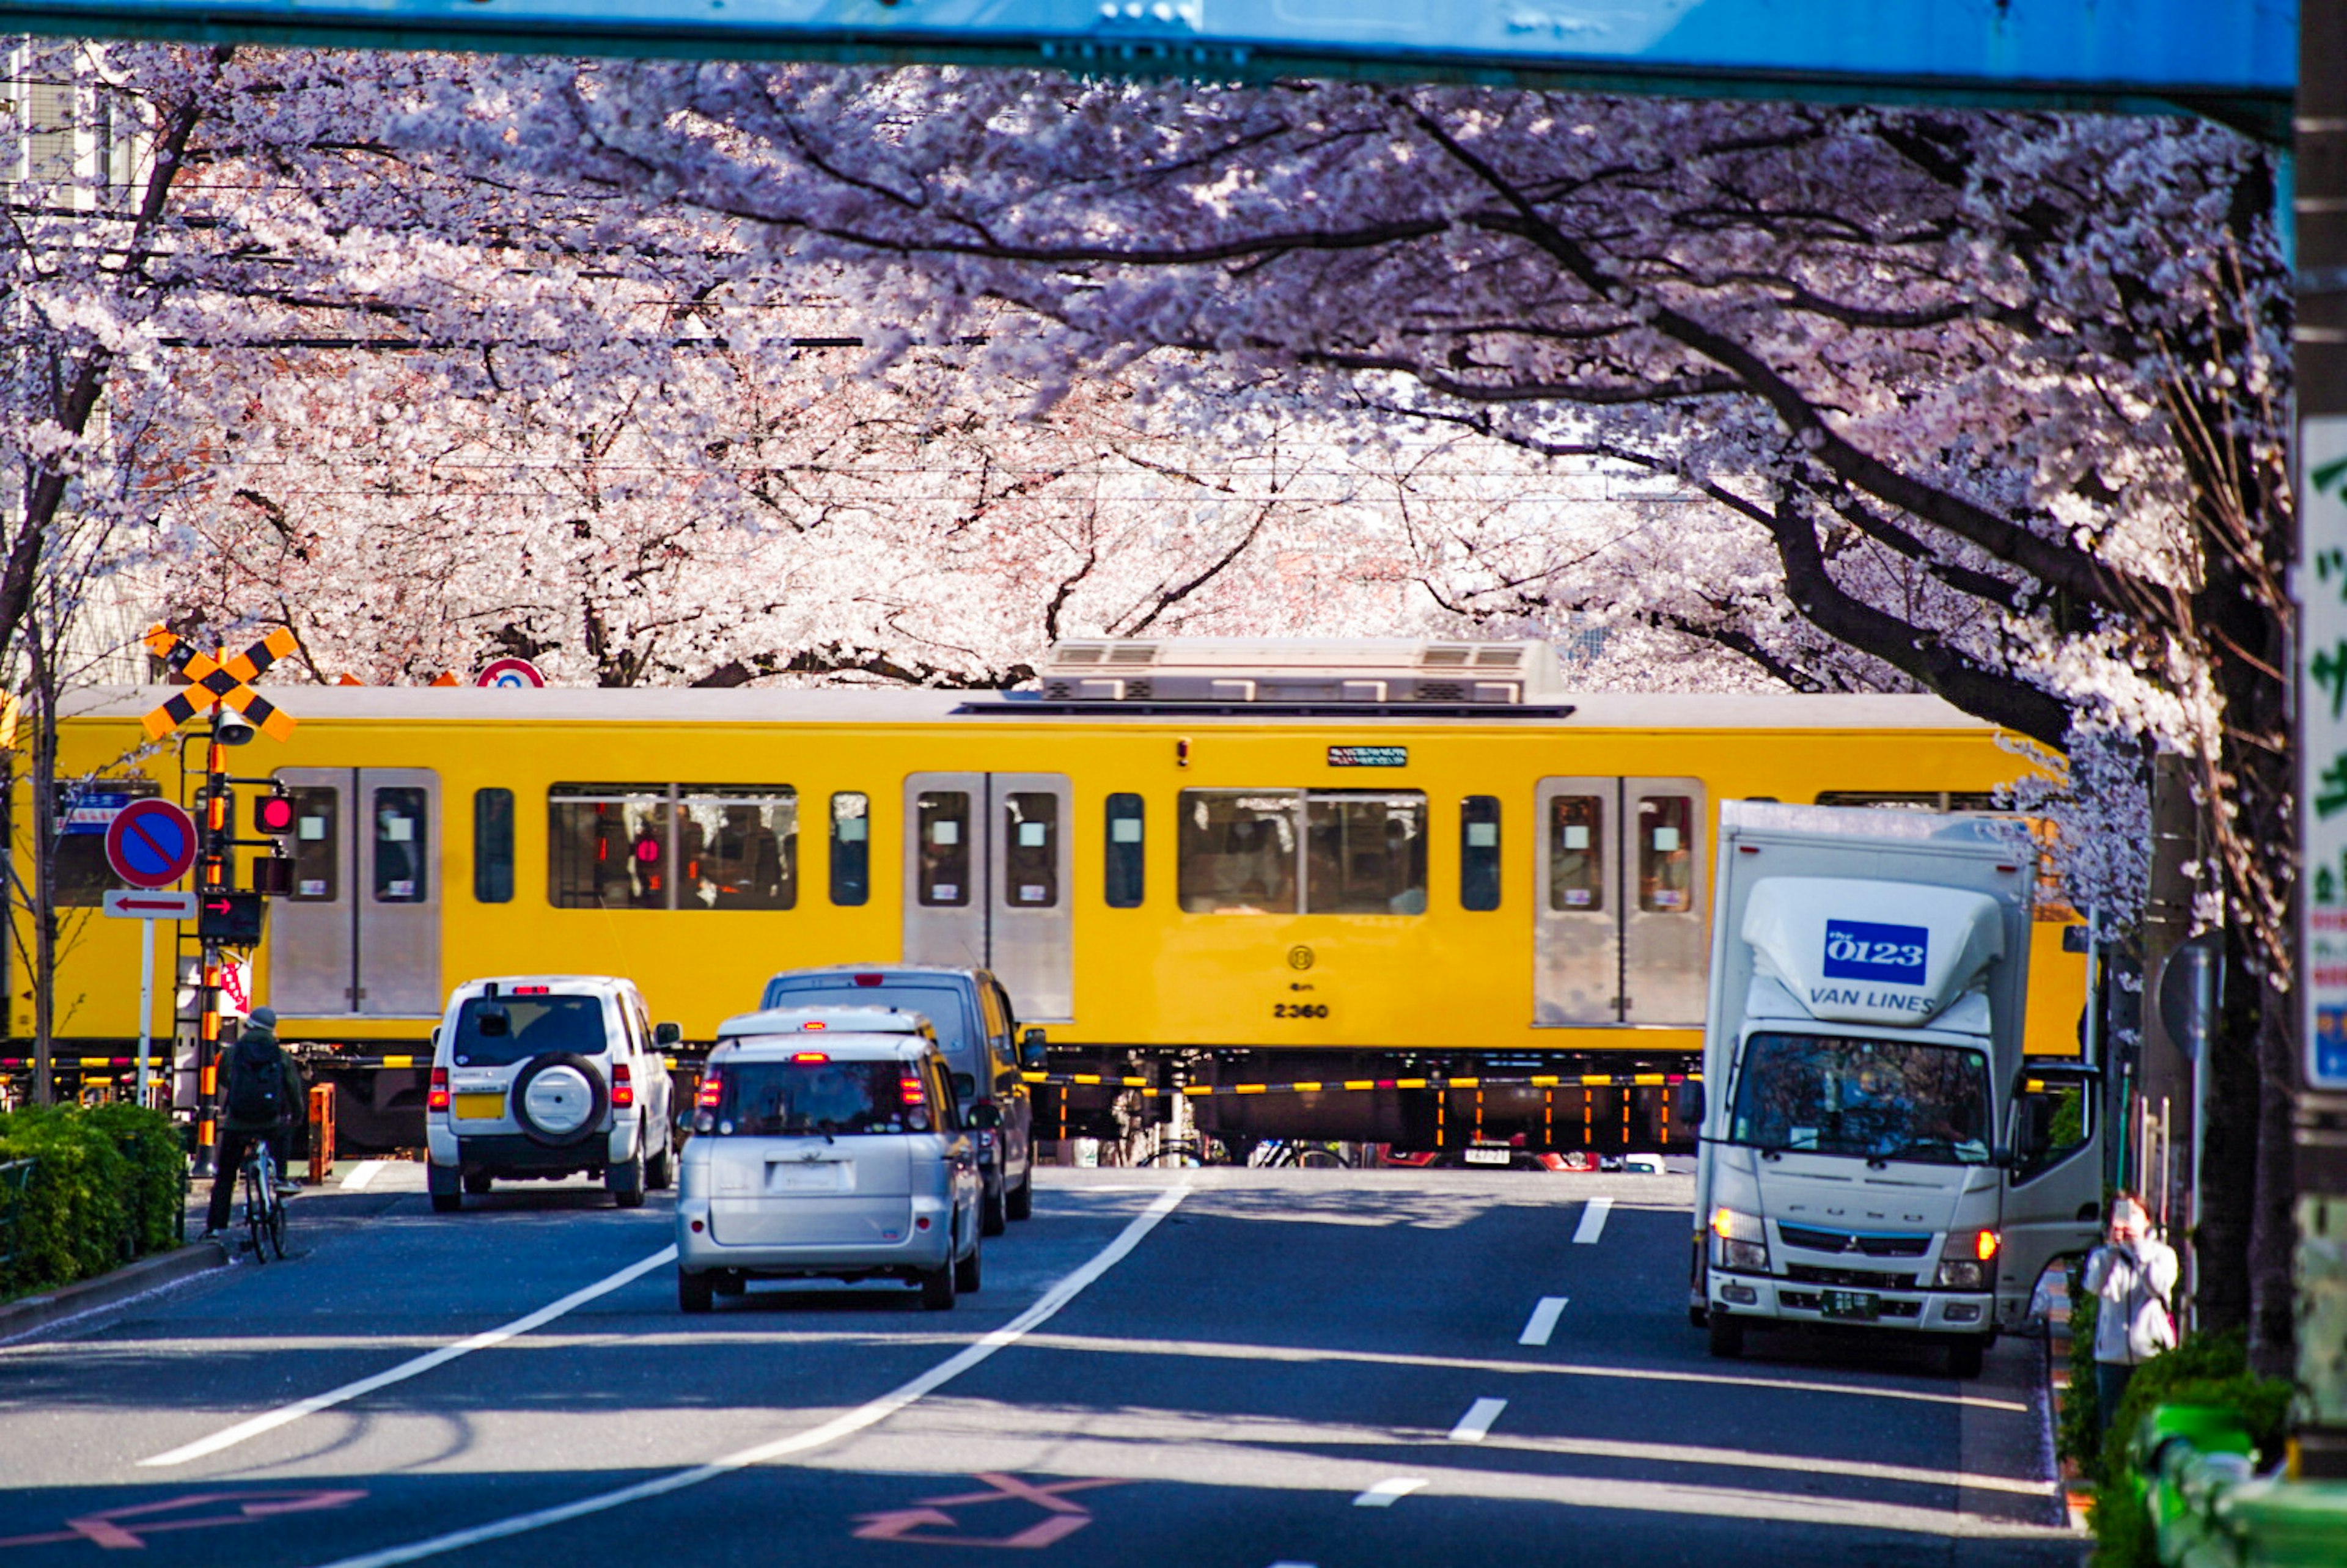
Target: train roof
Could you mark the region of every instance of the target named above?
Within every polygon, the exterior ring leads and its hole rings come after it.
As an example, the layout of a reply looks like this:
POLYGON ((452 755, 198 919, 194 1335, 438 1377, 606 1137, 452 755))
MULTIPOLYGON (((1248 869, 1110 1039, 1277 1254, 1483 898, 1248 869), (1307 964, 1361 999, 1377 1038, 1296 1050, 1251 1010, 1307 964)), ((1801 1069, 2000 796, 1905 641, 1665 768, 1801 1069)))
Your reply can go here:
MULTIPOLYGON (((1179 727, 1207 725, 1279 727, 1300 725, 1557 727, 1573 731, 1886 729, 1982 732, 1995 728, 1934 696, 1875 694, 1563 692, 1555 705, 1414 712, 1389 705, 1369 711, 1336 702, 1261 711, 1222 705, 1046 702, 1032 693, 882 688, 594 688, 361 687, 266 683, 270 701, 296 719, 325 722, 543 723, 656 724, 966 724, 992 728, 1021 721, 1053 726, 1084 723, 1179 727)), ((188 687, 92 687, 70 693, 59 703, 62 719, 137 719, 188 687)))

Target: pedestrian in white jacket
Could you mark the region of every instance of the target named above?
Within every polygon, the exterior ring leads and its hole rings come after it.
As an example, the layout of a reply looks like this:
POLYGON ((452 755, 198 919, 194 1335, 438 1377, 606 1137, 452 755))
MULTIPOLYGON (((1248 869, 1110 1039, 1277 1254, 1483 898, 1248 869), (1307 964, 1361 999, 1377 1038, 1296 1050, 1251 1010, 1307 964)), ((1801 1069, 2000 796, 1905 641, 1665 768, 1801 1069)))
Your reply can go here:
POLYGON ((2177 1344, 2173 1298, 2179 1271, 2176 1252, 2152 1234, 2147 1211, 2133 1195, 2121 1193, 2111 1204, 2106 1243, 2096 1248, 2087 1260, 2084 1284, 2098 1298, 2095 1338, 2097 1405, 2102 1430, 2107 1433, 2136 1366, 2177 1344))

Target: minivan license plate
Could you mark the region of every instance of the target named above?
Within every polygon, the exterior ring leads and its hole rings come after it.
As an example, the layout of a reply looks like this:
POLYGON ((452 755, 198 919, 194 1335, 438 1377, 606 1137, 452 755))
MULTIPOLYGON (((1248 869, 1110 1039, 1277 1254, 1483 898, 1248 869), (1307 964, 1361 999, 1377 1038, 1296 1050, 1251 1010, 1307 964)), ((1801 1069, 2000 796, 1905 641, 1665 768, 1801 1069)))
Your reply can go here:
POLYGON ((1473 1164, 1505 1165, 1511 1162, 1512 1151, 1503 1147, 1468 1147, 1463 1153, 1464 1162, 1473 1164))
POLYGON ((1826 1317, 1860 1321, 1876 1321, 1880 1315, 1879 1296, 1873 1293, 1840 1290, 1830 1290, 1824 1293, 1823 1313, 1826 1317))
POLYGON ((825 1161, 768 1164, 767 1169, 767 1190, 771 1193, 838 1192, 846 1190, 846 1184, 842 1178, 846 1166, 844 1162, 825 1161))

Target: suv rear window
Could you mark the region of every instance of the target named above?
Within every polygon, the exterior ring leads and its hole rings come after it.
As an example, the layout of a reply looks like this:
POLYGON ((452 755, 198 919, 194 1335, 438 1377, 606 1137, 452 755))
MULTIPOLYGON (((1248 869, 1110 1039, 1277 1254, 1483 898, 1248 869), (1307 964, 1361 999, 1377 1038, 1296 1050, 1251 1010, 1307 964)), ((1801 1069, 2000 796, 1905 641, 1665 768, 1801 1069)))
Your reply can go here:
POLYGON ((887 978, 878 987, 858 987, 849 979, 799 982, 784 980, 770 985, 762 1007, 891 1007, 924 1015, 934 1026, 940 1046, 949 1057, 961 1058, 969 1049, 969 988, 927 977, 919 979, 887 978))
POLYGON ((929 1131, 933 1117, 924 1091, 921 1103, 907 1105, 901 1083, 908 1077, 918 1085, 917 1070, 892 1061, 818 1062, 754 1061, 724 1064, 715 1071, 723 1081, 714 1116, 704 1110, 695 1120, 698 1132, 743 1136, 886 1134, 929 1131))
POLYGON ((572 1052, 592 1057, 606 1050, 604 1015, 600 996, 570 995, 479 997, 466 1001, 459 1012, 450 1055, 456 1066, 504 1066, 550 1052, 572 1052))

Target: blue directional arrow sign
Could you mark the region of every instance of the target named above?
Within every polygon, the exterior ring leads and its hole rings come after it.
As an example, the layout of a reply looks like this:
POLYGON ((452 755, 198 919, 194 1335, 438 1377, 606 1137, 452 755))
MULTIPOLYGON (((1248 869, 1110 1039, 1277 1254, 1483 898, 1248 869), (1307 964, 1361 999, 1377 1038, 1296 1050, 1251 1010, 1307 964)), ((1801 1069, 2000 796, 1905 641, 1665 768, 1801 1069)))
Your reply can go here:
POLYGON ((137 888, 149 889, 164 887, 184 876, 194 863, 198 843, 195 826, 188 814, 173 803, 154 797, 133 801, 116 815, 108 830, 106 845, 108 863, 118 876, 137 888))
POLYGON ((1219 80, 1319 75, 1742 97, 1976 103, 2175 113, 2180 106, 2287 140, 2297 56, 2297 0, 0 0, 0 31, 532 53, 957 62, 1144 75, 1191 73, 1219 80))

